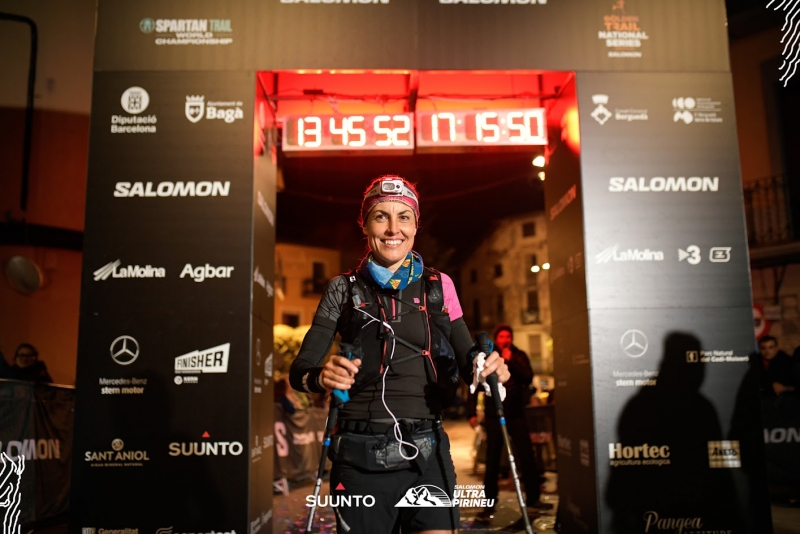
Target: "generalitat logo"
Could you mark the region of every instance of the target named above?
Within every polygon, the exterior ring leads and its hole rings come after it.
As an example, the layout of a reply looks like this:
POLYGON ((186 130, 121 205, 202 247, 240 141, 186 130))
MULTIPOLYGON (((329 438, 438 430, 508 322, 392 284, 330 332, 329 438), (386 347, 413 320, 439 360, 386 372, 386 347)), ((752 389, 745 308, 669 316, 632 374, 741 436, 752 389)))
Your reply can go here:
POLYGON ((127 88, 122 94, 120 101, 121 106, 127 115, 118 114, 111 117, 111 133, 116 134, 145 134, 156 133, 157 129, 156 125, 157 121, 156 115, 151 115, 143 116, 142 114, 149 107, 150 101, 150 95, 144 88, 137 86, 127 88))

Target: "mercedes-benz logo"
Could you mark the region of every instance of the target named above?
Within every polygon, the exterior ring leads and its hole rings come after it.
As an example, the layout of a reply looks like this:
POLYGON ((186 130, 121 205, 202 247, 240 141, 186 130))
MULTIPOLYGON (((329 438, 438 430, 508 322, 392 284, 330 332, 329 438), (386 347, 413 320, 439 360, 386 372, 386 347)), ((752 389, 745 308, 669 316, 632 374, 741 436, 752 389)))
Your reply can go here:
POLYGON ((648 346, 648 340, 646 336, 641 330, 632 329, 625 332, 621 337, 620 344, 624 353, 631 358, 638 358, 642 356, 646 353, 648 346))
POLYGON ((124 335, 115 339, 112 343, 110 349, 110 353, 113 360, 120 365, 128 365, 132 363, 138 358, 139 352, 139 346, 137 341, 131 336, 124 335))
POLYGON ((123 449, 124 447, 124 442, 120 439, 114 439, 111 444, 114 451, 119 451, 123 449))

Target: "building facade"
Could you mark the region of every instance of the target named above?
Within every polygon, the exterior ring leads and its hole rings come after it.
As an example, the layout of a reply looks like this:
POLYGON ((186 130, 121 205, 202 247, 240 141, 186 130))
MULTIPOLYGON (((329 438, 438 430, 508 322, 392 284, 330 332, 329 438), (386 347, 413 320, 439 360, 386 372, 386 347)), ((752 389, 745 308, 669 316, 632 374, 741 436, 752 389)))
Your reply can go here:
POLYGON ((275 260, 275 285, 276 289, 275 310, 275 323, 294 327, 311 324, 315 312, 328 281, 334 276, 340 273, 341 255, 339 251, 325 248, 283 243, 278 243, 276 247, 275 260))
POLYGON ((492 332, 496 325, 502 323, 509 324, 514 330, 514 344, 528 354, 535 372, 539 375, 552 373, 552 349, 546 221, 544 214, 539 212, 503 219, 478 246, 473 254, 464 262, 460 272, 460 297, 466 323, 472 332, 483 331, 492 332))

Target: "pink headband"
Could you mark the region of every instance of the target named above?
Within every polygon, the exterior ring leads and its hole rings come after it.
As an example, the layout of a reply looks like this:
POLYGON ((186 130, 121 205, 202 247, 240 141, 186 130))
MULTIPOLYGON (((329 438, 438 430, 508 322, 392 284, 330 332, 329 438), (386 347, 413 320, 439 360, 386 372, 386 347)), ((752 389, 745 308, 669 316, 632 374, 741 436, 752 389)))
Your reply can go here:
POLYGON ((384 202, 400 202, 411 208, 415 214, 417 225, 419 224, 420 214, 417 196, 401 179, 388 177, 375 184, 366 194, 362 202, 361 215, 362 224, 365 224, 368 213, 378 204, 384 202))

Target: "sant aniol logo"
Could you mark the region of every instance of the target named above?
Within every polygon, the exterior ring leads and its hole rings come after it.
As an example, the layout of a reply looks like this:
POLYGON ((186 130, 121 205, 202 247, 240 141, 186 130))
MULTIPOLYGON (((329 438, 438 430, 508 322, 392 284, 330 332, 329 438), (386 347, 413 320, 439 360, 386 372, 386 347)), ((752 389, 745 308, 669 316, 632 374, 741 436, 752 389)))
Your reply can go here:
POLYGON ((144 18, 139 23, 139 30, 145 34, 155 34, 154 43, 159 46, 181 46, 192 45, 211 46, 228 45, 233 42, 233 32, 231 19, 160 19, 144 18))

